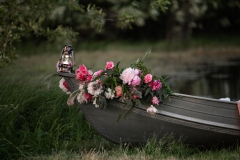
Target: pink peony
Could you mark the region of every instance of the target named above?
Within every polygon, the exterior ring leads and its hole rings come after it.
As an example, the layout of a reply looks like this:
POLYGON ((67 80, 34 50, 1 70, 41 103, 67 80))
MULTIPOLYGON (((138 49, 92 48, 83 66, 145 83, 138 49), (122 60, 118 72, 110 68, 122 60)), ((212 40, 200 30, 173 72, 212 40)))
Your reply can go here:
POLYGON ((151 114, 152 115, 153 115, 158 111, 152 104, 151 106, 147 108, 147 112, 151 114))
POLYGON ((159 105, 159 101, 157 97, 155 95, 152 99, 152 103, 156 105, 159 105))
POLYGON ((80 81, 84 81, 85 80, 87 75, 88 75, 88 71, 89 72, 85 66, 86 65, 83 65, 79 66, 80 67, 76 70, 75 74, 76 72, 76 79, 78 79, 80 81))
POLYGON ((110 61, 106 63, 106 65, 105 69, 111 69, 111 71, 114 67, 114 62, 110 61))
POLYGON ((138 76, 134 76, 131 82, 131 86, 135 86, 140 85, 141 81, 141 78, 138 76))
POLYGON ((151 74, 147 74, 144 78, 144 82, 147 83, 151 82, 152 80, 152 75, 151 74))
POLYGON ((84 64, 80 66, 79 67, 76 71, 76 73, 77 75, 80 71, 82 74, 86 74, 84 75, 88 74, 88 71, 85 65, 84 64))
POLYGON ((89 82, 92 80, 92 75, 88 75, 87 77, 86 75, 86 81, 89 82))
POLYGON ((122 97, 122 87, 120 86, 116 86, 115 88, 116 94, 116 98, 120 97, 121 95, 122 97))
POLYGON ((153 90, 157 90, 161 88, 162 87, 162 83, 158 80, 156 80, 152 81, 150 84, 149 82, 149 87, 153 88, 151 89, 153 90))
POLYGON ((93 75, 95 77, 100 76, 100 74, 104 71, 102 70, 98 70, 100 71, 96 71, 93 75))

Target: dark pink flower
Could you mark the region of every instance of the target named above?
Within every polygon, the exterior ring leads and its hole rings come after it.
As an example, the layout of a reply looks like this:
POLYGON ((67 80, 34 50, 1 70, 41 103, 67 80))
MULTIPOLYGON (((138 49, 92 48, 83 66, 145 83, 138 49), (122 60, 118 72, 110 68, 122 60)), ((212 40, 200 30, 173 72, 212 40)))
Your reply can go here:
POLYGON ((85 93, 84 96, 87 101, 91 101, 92 97, 92 95, 88 93, 85 93))
POLYGON ((87 75, 88 75, 88 71, 86 67, 84 66, 86 65, 81 65, 81 67, 80 65, 78 69, 77 69, 75 73, 76 73, 76 79, 81 80, 79 81, 84 81, 85 80, 87 75))
POLYGON ((89 82, 92 80, 92 75, 88 75, 87 77, 86 75, 86 81, 89 82))
POLYGON ((153 90, 157 90, 161 88, 162 87, 162 83, 158 80, 155 80, 149 83, 149 87, 153 88, 151 89, 153 90))
POLYGON ((105 69, 111 69, 111 71, 114 67, 114 62, 110 61, 106 63, 106 65, 105 69))
POLYGON ((66 81, 65 82, 64 80, 63 85, 67 90, 70 90, 68 85, 66 81))

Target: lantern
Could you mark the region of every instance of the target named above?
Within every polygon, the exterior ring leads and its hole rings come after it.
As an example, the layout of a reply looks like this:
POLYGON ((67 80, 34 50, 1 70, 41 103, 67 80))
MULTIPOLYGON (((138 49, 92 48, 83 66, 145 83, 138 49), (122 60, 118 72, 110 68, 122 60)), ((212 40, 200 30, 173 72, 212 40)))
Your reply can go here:
POLYGON ((74 52, 71 45, 65 45, 63 49, 62 48, 61 56, 57 64, 57 72, 65 72, 69 73, 73 72, 74 60, 74 52))

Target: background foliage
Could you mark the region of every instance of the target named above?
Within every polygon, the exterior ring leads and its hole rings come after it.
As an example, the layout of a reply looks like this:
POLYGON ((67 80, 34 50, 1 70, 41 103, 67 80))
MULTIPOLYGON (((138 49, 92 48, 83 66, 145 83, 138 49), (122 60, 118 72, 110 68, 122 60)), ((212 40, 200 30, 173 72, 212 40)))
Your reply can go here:
POLYGON ((0 25, 0 67, 11 64, 13 60, 17 58, 15 47, 16 41, 20 41, 24 42, 35 41, 37 44, 44 41, 49 40, 55 43, 69 43, 93 40, 130 40, 134 41, 167 39, 170 42, 174 41, 187 42, 190 37, 194 36, 205 35, 212 36, 226 34, 239 34, 240 21, 236 15, 240 14, 240 2, 232 0, 227 1, 221 0, 214 0, 210 1, 204 0, 116 0, 74 0, 66 1, 60 0, 52 1, 48 0, 44 1, 32 0, 0 0, 0 16, 1 20, 0 25))

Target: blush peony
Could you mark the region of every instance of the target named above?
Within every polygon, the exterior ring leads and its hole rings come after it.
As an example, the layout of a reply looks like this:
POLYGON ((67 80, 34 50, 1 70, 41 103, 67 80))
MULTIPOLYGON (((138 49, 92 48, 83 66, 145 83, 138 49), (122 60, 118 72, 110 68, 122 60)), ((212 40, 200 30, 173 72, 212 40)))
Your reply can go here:
POLYGON ((116 94, 116 98, 123 96, 122 95, 122 87, 120 86, 116 86, 115 88, 116 94))
POLYGON ((139 72, 139 70, 138 69, 128 68, 124 70, 120 76, 120 79, 122 79, 124 84, 132 85, 131 84, 131 83, 134 77, 137 76, 138 76, 139 72))
POLYGON ((131 86, 135 86, 140 85, 141 81, 141 78, 138 76, 134 76, 131 82, 131 86))

